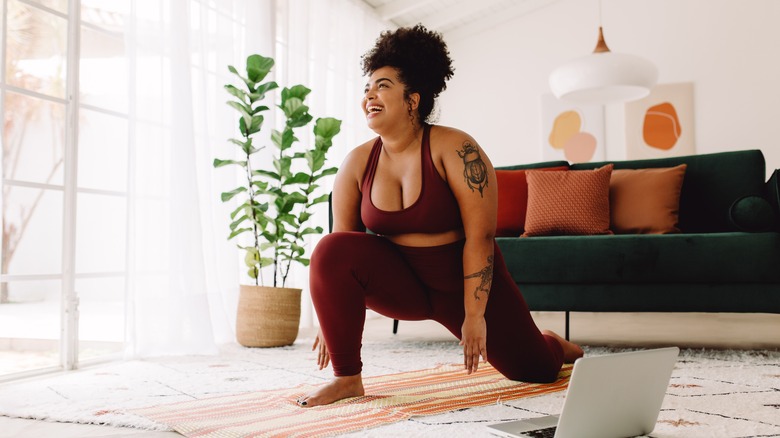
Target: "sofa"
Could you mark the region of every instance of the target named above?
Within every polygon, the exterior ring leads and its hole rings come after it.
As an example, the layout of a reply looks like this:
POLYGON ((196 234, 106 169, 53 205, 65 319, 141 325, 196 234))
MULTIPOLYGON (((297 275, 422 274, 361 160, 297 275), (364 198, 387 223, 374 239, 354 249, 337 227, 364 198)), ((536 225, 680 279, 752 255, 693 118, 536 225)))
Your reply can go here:
MULTIPOLYGON (((499 229, 496 239, 512 277, 520 288, 531 310, 566 312, 566 339, 569 335, 569 312, 737 312, 780 313, 780 176, 776 169, 767 182, 764 156, 760 149, 656 159, 569 164, 566 160, 501 167, 497 167, 499 198, 499 229), (533 208, 541 202, 537 185, 551 168, 560 175, 574 171, 594 172, 610 167, 612 184, 621 170, 655 169, 658 173, 677 167, 685 168, 678 191, 677 222, 671 230, 643 232, 607 231, 595 234, 573 235, 553 229, 550 233, 516 234, 518 230, 504 224, 507 206, 533 208), (518 176, 512 174, 524 174, 526 187, 518 176)), ((633 193, 632 199, 641 201, 654 195, 633 193)), ((531 211, 526 209, 524 220, 530 219, 531 211)), ((565 190, 551 186, 552 193, 565 190)), ((613 213, 622 208, 613 204, 613 213)))
MULTIPOLYGON (((653 159, 569 164, 566 160, 497 167, 498 207, 497 242, 510 272, 532 311, 565 311, 565 337, 569 339, 569 312, 701 312, 780 313, 780 171, 776 169, 767 182, 765 160, 761 150, 739 151, 653 159), (575 198, 545 199, 545 195, 571 195, 558 178, 586 176, 601 174, 599 190, 577 180, 569 188, 599 191, 601 205, 607 201, 608 219, 600 219, 599 230, 561 229, 537 227, 538 223, 548 224, 575 210, 586 210, 593 207, 575 198), (614 203, 616 199, 651 200, 660 192, 672 194, 664 198, 665 229, 643 224, 637 228, 616 228, 617 220, 610 215, 627 207, 614 203), (626 192, 621 199, 612 187, 620 174, 628 174, 641 183, 658 180, 658 175, 670 173, 673 168, 677 178, 660 179, 664 184, 638 187, 648 192, 626 192), (539 221, 530 209, 539 207, 543 200, 556 213, 539 221), (539 182, 550 179, 555 184, 545 187, 539 182), (529 225, 534 225, 535 233, 529 233, 529 225)), ((640 209, 645 206, 628 205, 629 219, 642 221, 653 213, 640 209)), ((394 321, 393 332, 398 330, 398 321, 394 321)))

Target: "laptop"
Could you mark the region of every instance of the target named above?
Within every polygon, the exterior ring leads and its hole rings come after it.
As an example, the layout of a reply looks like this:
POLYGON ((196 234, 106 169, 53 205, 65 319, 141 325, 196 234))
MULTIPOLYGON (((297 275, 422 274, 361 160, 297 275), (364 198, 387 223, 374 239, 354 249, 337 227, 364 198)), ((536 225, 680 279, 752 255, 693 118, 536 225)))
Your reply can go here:
POLYGON ((617 438, 632 437, 649 434, 654 429, 679 351, 677 347, 664 348, 580 358, 575 362, 560 416, 550 416, 495 424, 487 426, 492 434, 509 438, 530 437, 577 438, 617 438))

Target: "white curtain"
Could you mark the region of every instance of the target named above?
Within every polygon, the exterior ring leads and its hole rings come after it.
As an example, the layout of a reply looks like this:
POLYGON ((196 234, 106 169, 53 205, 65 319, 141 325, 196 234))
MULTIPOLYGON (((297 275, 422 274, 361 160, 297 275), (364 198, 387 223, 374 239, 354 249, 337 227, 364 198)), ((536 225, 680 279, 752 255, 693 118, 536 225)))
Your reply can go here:
MULTIPOLYGON (((235 243, 226 241, 231 205, 222 204, 219 194, 237 187, 240 173, 228 168, 212 169, 212 159, 232 157, 236 150, 226 139, 237 136, 237 117, 225 103, 229 97, 222 85, 237 82, 227 69, 230 64, 243 71, 247 55, 257 53, 277 59, 274 78, 282 87, 301 83, 314 90, 308 100, 314 117, 332 116, 343 120, 342 133, 336 137, 329 164, 337 167, 350 149, 371 137, 358 106, 364 81, 359 70, 360 55, 370 48, 379 31, 389 27, 359 0, 141 0, 135 0, 127 24, 127 49, 131 83, 130 198, 128 244, 127 331, 126 357, 183 354, 215 354, 219 344, 233 342, 239 282, 247 282, 235 243)), ((313 325, 314 317, 308 297, 307 269, 297 268, 291 286, 305 289, 302 326, 313 325)), ((325 206, 315 214, 315 222, 327 229, 327 210, 325 206)))

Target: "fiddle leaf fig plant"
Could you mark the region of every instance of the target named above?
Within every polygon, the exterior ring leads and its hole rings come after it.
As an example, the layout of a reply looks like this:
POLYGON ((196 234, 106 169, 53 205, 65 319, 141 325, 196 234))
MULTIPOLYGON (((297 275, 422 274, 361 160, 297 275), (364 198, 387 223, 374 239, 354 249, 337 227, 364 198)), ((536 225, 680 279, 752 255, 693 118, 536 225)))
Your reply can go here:
POLYGON ((231 214, 229 241, 240 236, 249 244, 237 246, 246 252, 244 259, 249 277, 253 278, 256 285, 265 285, 262 276, 263 268, 273 266, 273 287, 284 287, 292 264, 310 265, 306 257, 305 236, 324 232, 321 226, 309 226, 314 206, 328 201, 328 194, 319 194, 319 183, 322 178, 336 173, 336 167, 325 167, 327 153, 332 145, 332 140, 340 131, 341 121, 334 118, 318 118, 313 125, 313 146, 307 147, 296 137, 295 130, 309 125, 313 119, 305 100, 311 90, 302 85, 282 89, 280 104, 275 107, 284 115, 285 123, 281 131, 272 129, 268 138, 275 148, 271 157, 255 155, 266 147, 258 138, 265 121, 264 113, 271 109, 263 104, 269 92, 279 88, 275 81, 262 82, 274 66, 274 59, 255 54, 247 57, 245 77, 232 66, 228 66, 229 71, 239 77, 244 86, 240 88, 230 84, 224 86, 233 99, 226 103, 237 111, 240 137, 228 140, 239 148, 238 159, 214 159, 214 167, 239 166, 245 179, 240 186, 221 195, 222 202, 234 202, 237 198, 239 205, 231 214))

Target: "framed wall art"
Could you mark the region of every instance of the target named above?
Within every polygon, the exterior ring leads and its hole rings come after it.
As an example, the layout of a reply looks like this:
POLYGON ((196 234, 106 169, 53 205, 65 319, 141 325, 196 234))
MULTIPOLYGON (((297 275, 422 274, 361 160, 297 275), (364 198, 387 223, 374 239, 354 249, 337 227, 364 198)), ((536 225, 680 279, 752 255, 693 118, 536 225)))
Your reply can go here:
POLYGON ((647 97, 625 104, 626 159, 646 159, 695 154, 693 107, 693 84, 689 83, 657 84, 647 97))
POLYGON ((601 161, 605 160, 605 136, 604 107, 600 105, 584 105, 562 101, 556 98, 551 94, 543 94, 541 100, 543 157, 544 161, 565 160, 574 163, 601 161))

